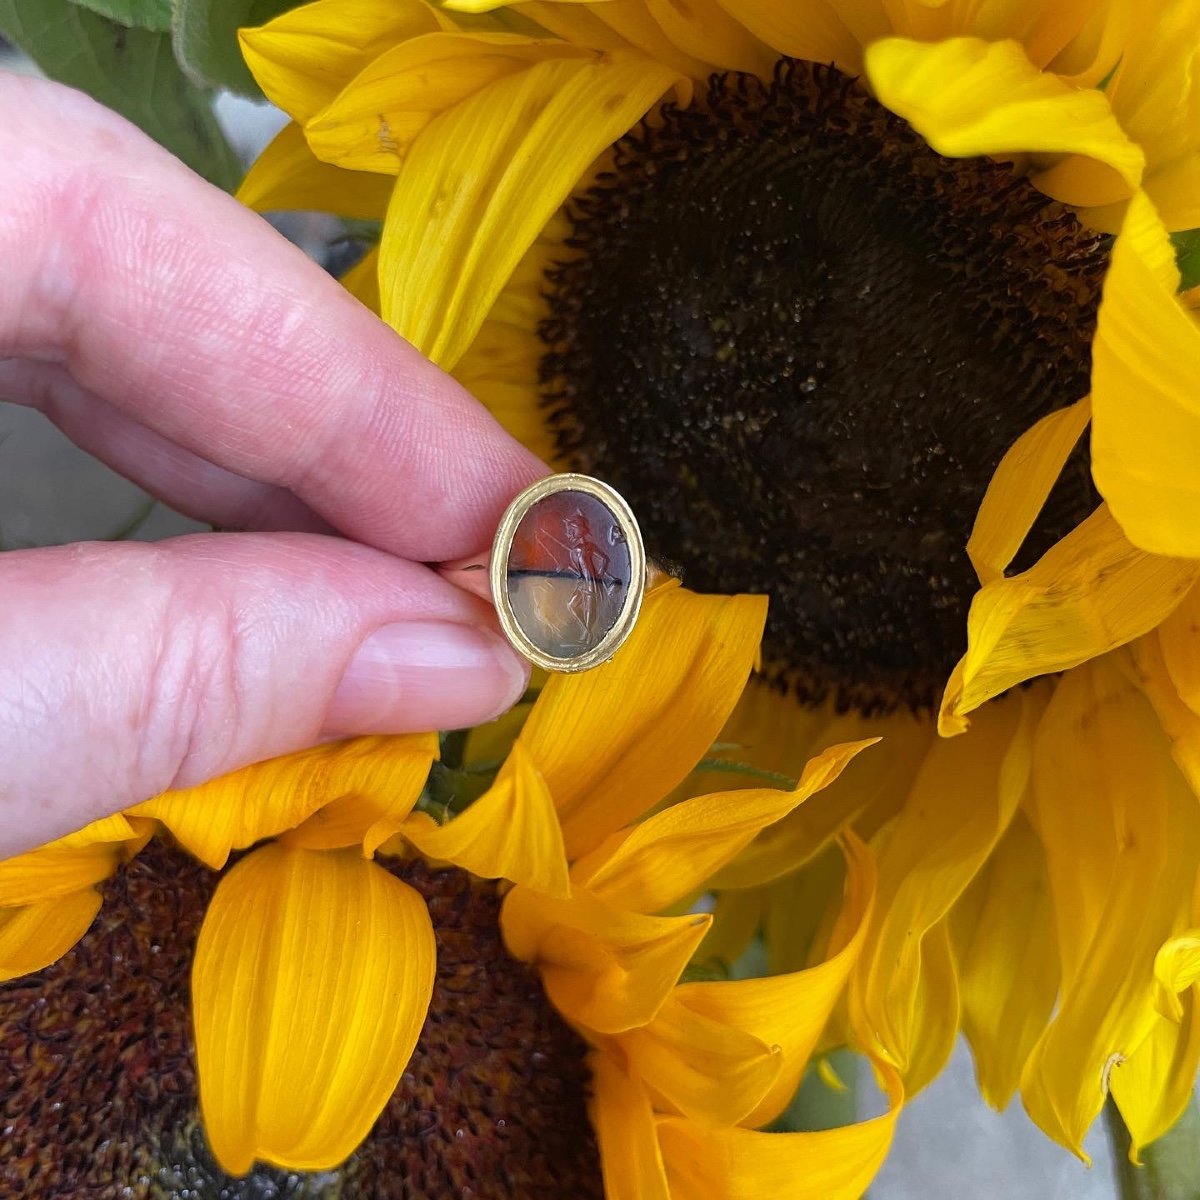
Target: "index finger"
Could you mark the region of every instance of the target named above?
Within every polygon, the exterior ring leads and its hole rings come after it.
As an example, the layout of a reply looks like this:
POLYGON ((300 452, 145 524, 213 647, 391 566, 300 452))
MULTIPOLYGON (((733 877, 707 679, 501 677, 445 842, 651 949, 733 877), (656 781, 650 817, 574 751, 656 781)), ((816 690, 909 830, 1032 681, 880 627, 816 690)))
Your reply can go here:
POLYGON ((0 76, 0 193, 6 197, 0 232, 0 355, 64 362, 77 381, 153 431, 232 472, 288 489, 345 534, 413 560, 434 561, 470 554, 486 545, 508 500, 546 468, 500 428, 483 408, 254 214, 204 182, 129 124, 78 94, 44 81, 0 76))

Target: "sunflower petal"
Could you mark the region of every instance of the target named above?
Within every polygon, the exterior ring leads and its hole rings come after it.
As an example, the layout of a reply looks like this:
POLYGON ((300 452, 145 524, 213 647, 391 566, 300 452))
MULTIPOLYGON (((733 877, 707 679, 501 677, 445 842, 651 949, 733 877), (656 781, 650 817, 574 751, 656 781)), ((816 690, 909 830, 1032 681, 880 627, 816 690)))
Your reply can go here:
POLYGON ((959 973, 963 1030, 972 1049, 981 1096, 994 1108, 1005 1109, 1018 1087, 1022 1068, 1053 1010, 1059 984, 1059 967, 1052 906, 1041 846, 1025 815, 1019 811, 984 869, 950 919, 959 973))
POLYGON ((366 172, 348 171, 321 161, 312 153, 301 125, 291 122, 276 135, 250 167, 236 194, 242 203, 258 211, 307 210, 328 212, 348 219, 381 220, 386 211, 394 181, 389 177, 366 172))
MULTIPOLYGON (((224 866, 232 849, 244 847, 300 825, 318 809, 345 799, 332 816, 338 816, 337 836, 325 842, 314 840, 311 844, 350 844, 343 839, 358 829, 356 840, 367 833, 369 820, 378 819, 383 827, 402 821, 420 794, 420 784, 413 792, 414 764, 435 735, 410 735, 406 737, 369 737, 324 745, 245 768, 199 786, 166 793, 133 809, 132 813, 160 820, 189 852, 215 870, 224 866), (341 827, 341 817, 348 817, 347 827, 341 827)), ((300 837, 319 839, 315 827, 300 837)))
MULTIPOLYGON (((889 1060, 906 1073, 912 1056, 919 1049, 918 1004, 930 950, 924 941, 941 923, 988 858, 1009 823, 1029 783, 1034 733, 1046 700, 1045 688, 1018 693, 986 708, 970 738, 935 742, 879 854, 879 919, 869 936, 855 984, 864 1023, 860 1037, 877 1041, 889 1060)), ((923 1004, 937 1003, 925 988, 923 1004)))
POLYGON ((986 584, 974 598, 968 616, 968 651, 952 672, 942 703, 938 726, 943 735, 961 734, 967 727, 966 714, 1013 686, 1038 675, 1067 670, 1126 643, 1153 628, 1179 604, 1200 573, 1200 563, 1148 554, 1130 544, 1103 504, 1089 518, 1050 549, 1032 568, 1018 575, 986 584))
POLYGON ((990 481, 967 544, 967 553, 981 583, 986 584, 1001 578, 1031 529, 1063 467, 1087 425, 1091 413, 1089 397, 1043 418, 1021 435, 1004 456, 990 481))
POLYGON ((0 862, 0 907, 12 907, 32 904, 88 888, 108 878, 124 863, 136 856, 149 840, 156 828, 154 821, 118 813, 91 823, 83 828, 38 848, 0 862))
POLYGON ((551 677, 533 709, 520 739, 542 772, 559 808, 569 857, 573 857, 652 807, 678 786, 711 745, 734 706, 756 660, 766 608, 765 597, 703 596, 670 586, 648 595, 631 638, 612 661, 583 675, 551 677))
POLYGON ((739 1128, 708 1128, 678 1117, 659 1121, 659 1140, 672 1196, 685 1196, 692 1200, 757 1200, 769 1196, 787 1196, 791 1200, 859 1200, 885 1158, 903 1101, 903 1088, 896 1074, 884 1068, 882 1072, 890 1106, 886 1115, 844 1128, 808 1133, 762 1133, 739 1128))
POLYGON ((293 8, 261 27, 239 30, 242 53, 257 82, 271 101, 298 121, 304 122, 333 100, 343 86, 392 44, 443 28, 434 8, 418 0, 319 0, 293 8))
POLYGON ((1195 793, 1200 795, 1200 716, 1178 691, 1164 654, 1162 625, 1157 631, 1139 639, 1131 645, 1130 675, 1154 708, 1163 731, 1170 741, 1174 761, 1195 793))
POLYGON ((1130 1158, 1137 1163, 1141 1148, 1156 1140, 1174 1126, 1192 1099, 1200 1058, 1200 1012, 1194 987, 1182 996, 1178 1021, 1157 1018, 1143 1044, 1110 1073, 1109 1081, 1112 1095, 1131 1138, 1130 1158))
POLYGON ((41 902, 17 907, 0 909, 0 983, 40 970, 59 959, 71 949, 87 931, 101 906, 101 896, 91 887, 41 902))
POLYGON ((383 319, 444 369, 452 369, 472 341, 499 292, 538 232, 574 187, 594 158, 638 121, 667 90, 681 82, 673 72, 650 60, 618 52, 582 59, 559 58, 541 62, 492 84, 434 119, 414 141, 399 172, 381 243, 383 319))
POLYGON ((1059 683, 1039 731, 1035 754, 1036 823, 1044 845, 1064 974, 1058 1010, 1028 1060, 1021 1086, 1026 1109, 1049 1136, 1081 1155, 1085 1131, 1103 1107, 1112 1072, 1137 1051, 1158 1021, 1159 986, 1153 973, 1156 953, 1187 916, 1200 848, 1200 819, 1193 796, 1171 761, 1167 743, 1149 704, 1110 658, 1069 674, 1059 683))
POLYGON ((490 789, 464 812, 440 826, 425 814, 412 814, 400 832, 426 857, 451 862, 481 878, 501 878, 560 900, 572 894, 559 818, 544 780, 522 745, 517 741, 490 789))
MULTIPOLYGON (((812 740, 813 747, 860 738, 868 734, 880 737, 879 744, 847 765, 841 777, 775 824, 766 828, 737 858, 712 877, 712 888, 742 888, 759 886, 791 874, 826 848, 842 828, 882 808, 890 816, 903 800, 927 752, 933 733, 928 723, 905 710, 866 719, 853 711, 829 720, 812 740)), ((785 717, 796 706, 780 704, 778 695, 770 698, 785 717)), ((789 737, 786 727, 776 734, 781 738, 789 737)))
POLYGON ((595 59, 587 48, 569 45, 555 39, 531 38, 503 32, 487 33, 434 32, 395 44, 367 65, 328 105, 306 122, 305 129, 312 151, 319 159, 343 168, 395 176, 417 137, 435 117, 459 106, 497 82, 523 72, 540 62, 595 59))
POLYGON ((845 901, 825 960, 811 967, 777 976, 742 980, 684 984, 675 990, 675 1002, 727 1029, 741 1031, 778 1050, 781 1064, 769 1089, 761 1093, 755 1106, 734 1121, 756 1127, 775 1119, 792 1099, 824 1027, 841 996, 863 946, 874 902, 875 868, 869 849, 850 833, 843 846, 848 870, 845 901))
MULTIPOLYGON (((832 63, 848 74, 859 74, 862 63, 861 40, 847 26, 840 12, 841 4, 815 0, 802 4, 780 4, 771 0, 722 0, 723 5, 747 29, 779 54, 811 62, 832 63)), ((874 35, 885 32, 887 23, 881 22, 874 35)))
POLYGON ((271 844, 244 858, 222 879, 209 906, 198 941, 192 982, 199 1091, 206 1132, 215 1157, 230 1174, 245 1174, 257 1158, 293 1170, 324 1170, 343 1162, 365 1136, 398 1083, 424 1022, 433 986, 435 949, 432 927, 422 897, 382 868, 351 851, 318 853, 271 844))
POLYGON ((730 1126, 744 1122, 779 1078, 783 1065, 782 1051, 742 1028, 694 1009, 680 989, 676 989, 649 1024, 622 1034, 616 1039, 629 1062, 635 1063, 640 1077, 661 1110, 678 1112, 698 1121, 730 1126))
POLYGON ((904 1075, 906 1093, 911 1096, 923 1089, 939 1075, 949 1060, 957 1041, 961 1014, 961 1001, 957 970, 951 945, 948 921, 944 919, 926 933, 923 942, 923 962, 913 1000, 912 1038, 904 1075))
POLYGON ((645 0, 647 9, 672 44, 696 59, 720 70, 733 70, 768 75, 777 56, 753 36, 739 8, 731 15, 718 0, 691 0, 685 5, 669 0, 645 0))
POLYGON ((280 839, 293 846, 311 849, 336 849, 361 844, 364 856, 372 857, 380 846, 404 826, 422 792, 432 765, 440 753, 438 736, 432 732, 380 739, 380 746, 362 748, 370 755, 376 755, 386 763, 386 779, 373 780, 360 790, 344 791, 328 803, 319 808, 298 827, 284 832, 280 839))
POLYGON ((865 48, 866 73, 879 101, 911 124, 938 152, 953 158, 986 155, 1005 157, 1030 152, 1083 154, 1112 169, 1130 191, 1139 184, 1145 160, 1141 150, 1123 131, 1102 91, 1090 89, 1081 90, 1054 75, 1039 71, 1016 41, 987 42, 978 38, 962 37, 932 42, 887 37, 865 48))
POLYGON ((835 780, 855 755, 879 739, 832 747, 809 762, 795 790, 745 789, 696 797, 664 809, 629 830, 612 836, 572 867, 572 879, 615 907, 655 913, 700 889, 715 871, 733 859, 762 829, 784 817, 807 798, 835 780))
POLYGON ((658 917, 618 911, 584 891, 576 891, 570 900, 556 900, 518 886, 505 898, 500 923, 507 947, 515 957, 538 966, 548 997, 569 1020, 599 1033, 618 1033, 650 1022, 666 1000, 711 924, 711 917, 700 914, 675 917, 658 917))
POLYGON ((1193 987, 1181 996, 1179 1020, 1156 1019, 1146 1040, 1109 1075, 1109 1086, 1130 1138, 1129 1156, 1136 1164, 1142 1147, 1159 1138, 1178 1121, 1192 1099, 1196 1075, 1196 1068, 1200 1067, 1200 1007, 1196 1002, 1196 991, 1193 987))
POLYGON ((696 954, 696 962, 728 973, 758 930, 768 910, 772 895, 770 887, 733 888, 716 894, 714 899, 713 922, 696 954))
POLYGON ((1192 929, 1183 934, 1168 940, 1159 950, 1155 957, 1154 968, 1155 977, 1160 987, 1159 1010, 1169 1019, 1177 1022, 1183 1019, 1183 1006, 1179 997, 1200 980, 1200 930, 1192 929))
POLYGON ((1194 587, 1175 611, 1158 626, 1158 640, 1163 649, 1163 662, 1182 701, 1195 713, 1200 714, 1200 627, 1200 589, 1194 587))
POLYGON ((1093 345, 1093 474, 1118 523, 1134 545, 1157 554, 1200 558, 1200 525, 1194 515, 1200 502, 1200 480, 1195 467, 1200 458, 1200 405, 1194 384, 1200 369, 1200 326, 1174 296, 1180 280, 1166 232, 1146 197, 1139 193, 1131 202, 1121 235, 1116 241, 1106 282, 1093 345))
POLYGON ((600 1150, 605 1200, 671 1200, 658 1141, 655 1117, 648 1097, 640 1082, 607 1054, 595 1051, 589 1058, 593 1095, 588 1108, 600 1150))

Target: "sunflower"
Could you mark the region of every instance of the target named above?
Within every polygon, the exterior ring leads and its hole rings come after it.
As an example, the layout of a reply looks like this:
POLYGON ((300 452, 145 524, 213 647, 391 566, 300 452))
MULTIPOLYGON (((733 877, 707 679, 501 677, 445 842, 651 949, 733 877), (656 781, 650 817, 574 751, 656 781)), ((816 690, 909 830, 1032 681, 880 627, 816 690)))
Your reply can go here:
POLYGON ((721 735, 727 762, 795 777, 817 748, 880 736, 835 784, 763 833, 717 877, 716 927, 699 953, 722 961, 762 929, 777 969, 797 966, 841 897, 835 840, 850 827, 879 853, 879 899, 840 1025, 918 1089, 939 1071, 961 1029, 973 1048, 982 1095, 1002 1107, 1017 1093, 1048 1135, 1075 1150, 1111 1092, 1138 1147, 1162 1133, 1183 1109, 1200 1058, 1195 949, 1200 686, 1193 646, 1200 621, 1198 330, 1184 299, 1168 233, 1200 227, 1200 127, 1196 121, 1200 6, 1189 0, 976 3, 926 0, 614 0, 557 2, 319 0, 242 34, 245 57, 267 94, 294 118, 250 171, 240 195, 255 208, 315 208, 383 221, 380 241, 345 284, 477 395, 511 431, 555 465, 601 475, 627 495, 655 552, 703 590, 771 594, 762 668, 721 735))
POLYGON ((859 1196, 883 1159, 903 1096, 897 1075, 881 1064, 890 1111, 854 1127, 815 1133, 756 1133, 787 1107, 864 943, 876 885, 871 852, 850 832, 840 842, 847 885, 820 962, 767 978, 680 981, 713 917, 688 905, 754 837, 828 785, 869 742, 833 747, 810 763, 796 786, 697 796, 630 825, 678 785, 726 719, 753 665, 765 611, 761 597, 704 597, 671 587, 650 596, 634 638, 612 663, 585 676, 551 678, 525 713, 474 734, 456 765, 432 735, 339 742, 241 770, 207 785, 168 794, 0 867, 0 1055, 7 1079, 2 1178, 40 1194, 225 1195, 238 1185, 286 1196, 664 1196, 752 1195, 803 1172, 805 1196, 859 1196), (465 809, 466 780, 495 777, 465 809), (461 811, 441 822, 443 799, 461 811), (485 759, 505 747, 500 768, 485 759))

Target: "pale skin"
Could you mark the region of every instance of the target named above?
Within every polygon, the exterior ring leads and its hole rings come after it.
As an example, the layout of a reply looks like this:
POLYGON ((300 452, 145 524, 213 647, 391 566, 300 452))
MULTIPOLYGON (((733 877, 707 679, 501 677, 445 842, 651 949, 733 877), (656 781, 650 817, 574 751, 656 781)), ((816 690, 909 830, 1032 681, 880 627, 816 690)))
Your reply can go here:
POLYGON ((84 544, 0 553, 0 858, 23 851, 172 787, 193 785, 247 764, 340 736, 462 727, 488 720, 512 705, 526 686, 527 668, 499 635, 490 605, 443 579, 427 565, 476 554, 485 548, 509 499, 547 469, 499 428, 481 406, 256 216, 194 175, 132 126, 75 92, 43 81, 0 75, 0 399, 38 407, 77 443, 176 508, 228 530, 155 543, 84 544))

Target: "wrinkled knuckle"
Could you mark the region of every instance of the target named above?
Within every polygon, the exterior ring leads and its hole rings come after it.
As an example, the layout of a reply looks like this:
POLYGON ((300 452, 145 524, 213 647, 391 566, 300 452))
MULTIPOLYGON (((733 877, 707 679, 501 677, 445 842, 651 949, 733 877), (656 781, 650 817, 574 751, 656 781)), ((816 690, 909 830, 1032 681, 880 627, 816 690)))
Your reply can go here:
POLYGON ((244 635, 235 605, 227 598, 204 593, 203 586, 192 586, 173 592, 165 605, 149 659, 141 716, 140 743, 143 756, 142 777, 154 781, 156 791, 191 785, 219 773, 240 727, 245 706, 242 665, 244 635))

